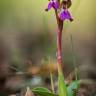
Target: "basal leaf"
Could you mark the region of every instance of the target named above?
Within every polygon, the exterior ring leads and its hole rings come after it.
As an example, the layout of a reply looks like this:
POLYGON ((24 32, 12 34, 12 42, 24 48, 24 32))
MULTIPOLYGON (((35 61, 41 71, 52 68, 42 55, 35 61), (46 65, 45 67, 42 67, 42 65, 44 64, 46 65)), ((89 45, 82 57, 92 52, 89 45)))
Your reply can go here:
POLYGON ((75 81, 73 81, 67 88, 67 90, 68 96, 73 96, 73 92, 74 88, 76 90, 78 90, 79 86, 79 81, 77 80, 75 81))
POLYGON ((40 96, 57 96, 57 95, 53 93, 49 90, 47 88, 41 87, 37 87, 32 89, 33 93, 34 93, 40 96))

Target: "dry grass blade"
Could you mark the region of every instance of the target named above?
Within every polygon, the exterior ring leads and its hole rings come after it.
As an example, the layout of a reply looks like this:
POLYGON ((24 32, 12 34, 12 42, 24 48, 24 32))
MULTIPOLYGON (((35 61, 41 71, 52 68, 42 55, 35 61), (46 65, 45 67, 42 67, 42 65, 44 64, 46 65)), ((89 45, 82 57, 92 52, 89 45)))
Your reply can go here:
POLYGON ((27 87, 27 92, 26 90, 25 96, 34 96, 34 95, 29 87, 27 87))

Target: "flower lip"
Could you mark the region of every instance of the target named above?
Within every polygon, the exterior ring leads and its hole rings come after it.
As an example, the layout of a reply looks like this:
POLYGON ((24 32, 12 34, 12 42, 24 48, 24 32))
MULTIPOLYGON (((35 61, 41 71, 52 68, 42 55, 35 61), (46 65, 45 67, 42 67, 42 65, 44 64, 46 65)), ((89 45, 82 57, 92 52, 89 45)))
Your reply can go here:
POLYGON ((59 12, 59 16, 60 20, 65 21, 63 20, 68 20, 73 21, 73 19, 70 13, 67 9, 62 9, 60 13, 59 12))

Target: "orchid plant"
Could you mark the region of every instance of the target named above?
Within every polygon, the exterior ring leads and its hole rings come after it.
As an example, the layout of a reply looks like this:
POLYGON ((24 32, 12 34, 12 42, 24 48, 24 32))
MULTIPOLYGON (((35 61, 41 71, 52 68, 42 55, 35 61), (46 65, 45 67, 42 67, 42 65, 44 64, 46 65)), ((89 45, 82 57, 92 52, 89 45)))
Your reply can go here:
MULTIPOLYGON (((74 95, 73 89, 74 90, 76 90, 74 91, 78 90, 79 82, 77 79, 69 84, 68 87, 65 83, 65 81, 64 76, 62 70, 62 33, 63 29, 64 21, 67 20, 71 22, 73 21, 73 19, 69 10, 69 7, 70 9, 72 3, 71 0, 61 0, 63 1, 59 0, 49 0, 48 3, 48 5, 46 9, 44 10, 46 11, 50 11, 48 10, 54 9, 57 23, 58 30, 57 31, 57 57, 58 73, 58 94, 56 94, 45 88, 41 87, 34 88, 32 91, 40 96, 80 96, 76 91, 74 95)), ((51 85, 53 85, 52 83, 51 85)))
POLYGON ((48 7, 44 10, 49 11, 52 7, 55 11, 55 13, 58 27, 57 36, 57 57, 58 71, 58 87, 59 95, 62 96, 67 96, 67 90, 64 80, 62 72, 62 45, 61 47, 62 43, 62 35, 63 25, 65 20, 73 21, 73 19, 68 9, 69 7, 70 9, 71 4, 71 0, 61 0, 63 1, 57 0, 49 0, 48 7))

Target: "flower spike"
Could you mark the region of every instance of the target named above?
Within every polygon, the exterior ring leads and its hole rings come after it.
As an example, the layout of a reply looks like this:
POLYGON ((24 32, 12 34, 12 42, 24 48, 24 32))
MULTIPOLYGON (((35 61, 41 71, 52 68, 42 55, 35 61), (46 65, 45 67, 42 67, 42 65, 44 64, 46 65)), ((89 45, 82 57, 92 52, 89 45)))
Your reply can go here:
POLYGON ((73 21, 73 19, 69 11, 68 12, 68 8, 70 8, 71 4, 71 0, 49 0, 49 2, 47 8, 44 10, 49 11, 52 7, 54 9, 57 23, 58 28, 57 35, 57 64, 58 62, 59 66, 62 66, 62 45, 61 47, 62 43, 62 37, 63 25, 65 20, 73 21))

